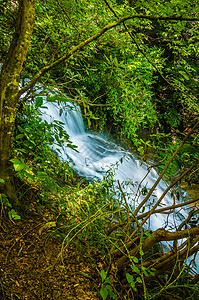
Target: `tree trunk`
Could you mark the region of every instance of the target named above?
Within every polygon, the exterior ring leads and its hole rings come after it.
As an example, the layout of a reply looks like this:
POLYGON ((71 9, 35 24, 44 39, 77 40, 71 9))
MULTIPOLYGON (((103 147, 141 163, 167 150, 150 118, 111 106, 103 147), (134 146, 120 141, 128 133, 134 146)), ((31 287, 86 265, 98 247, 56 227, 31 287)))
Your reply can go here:
POLYGON ((21 205, 17 199, 13 177, 12 167, 9 161, 12 156, 12 150, 15 120, 18 100, 18 96, 17 96, 21 72, 33 31, 35 7, 36 0, 19 0, 18 3, 18 15, 17 15, 15 31, 7 56, 2 68, 0 76, 0 178, 4 179, 5 183, 0 185, 0 192, 4 192, 10 199, 14 205, 21 205))

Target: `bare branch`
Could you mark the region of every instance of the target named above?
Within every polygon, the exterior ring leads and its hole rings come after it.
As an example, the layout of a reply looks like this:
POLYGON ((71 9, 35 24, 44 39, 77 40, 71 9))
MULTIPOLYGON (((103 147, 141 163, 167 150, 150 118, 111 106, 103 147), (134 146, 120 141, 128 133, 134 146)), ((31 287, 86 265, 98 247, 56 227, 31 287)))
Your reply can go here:
MULTIPOLYGON (((169 214, 170 213, 172 212, 170 211, 180 207, 187 206, 196 202, 199 200, 199 197, 198 197, 194 199, 192 199, 192 200, 181 203, 174 205, 155 210, 153 213, 155 214, 156 213, 163 213, 165 212, 169 214)), ((147 217, 148 212, 144 213, 138 216, 137 217, 138 221, 140 219, 143 219, 146 215, 147 217)))
POLYGON ((163 193, 159 199, 153 207, 148 213, 146 217, 142 222, 140 225, 141 226, 146 222, 149 217, 153 214, 156 208, 160 203, 164 197, 171 188, 176 185, 179 180, 180 180, 196 166, 198 162, 198 160, 196 160, 189 169, 188 169, 180 176, 168 187, 167 188, 163 193))
MULTIPOLYGON (((167 211, 167 213, 169 213, 176 208, 182 207, 188 205, 189 205, 197 201, 198 201, 199 198, 193 199, 192 200, 181 203, 174 205, 155 210, 155 209, 160 203, 163 198, 170 189, 177 184, 177 182, 181 180, 187 174, 193 169, 193 167, 197 165, 198 161, 199 160, 196 160, 189 169, 188 169, 184 172, 170 185, 167 188, 161 196, 157 202, 153 207, 152 210, 151 210, 136 217, 135 218, 135 213, 133 213, 133 216, 127 220, 123 221, 123 222, 118 224, 114 224, 107 232, 107 235, 109 235, 115 230, 124 226, 128 221, 133 222, 136 220, 139 220, 145 218, 141 224, 139 225, 142 226, 151 215, 157 213, 162 213, 167 211)), ((134 233, 131 235, 132 236, 134 233)))
POLYGON ((148 200, 157 186, 160 181, 165 173, 168 167, 173 160, 184 144, 188 138, 195 130, 199 125, 199 123, 198 121, 185 137, 182 142, 173 154, 169 160, 165 165, 164 169, 163 170, 156 181, 152 188, 150 190, 148 194, 145 198, 136 209, 134 213, 135 214, 137 214, 142 207, 148 200))

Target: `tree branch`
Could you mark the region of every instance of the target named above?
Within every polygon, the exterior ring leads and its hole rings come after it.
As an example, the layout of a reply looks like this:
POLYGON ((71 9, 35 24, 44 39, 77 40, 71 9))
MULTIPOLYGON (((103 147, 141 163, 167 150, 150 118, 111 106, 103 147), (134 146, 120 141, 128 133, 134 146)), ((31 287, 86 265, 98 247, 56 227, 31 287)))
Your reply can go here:
MULTIPOLYGON (((199 224, 197 227, 183 230, 181 231, 171 232, 164 229, 158 229, 152 233, 152 237, 148 237, 142 245, 142 249, 144 253, 145 253, 157 243, 159 242, 166 241, 173 241, 189 237, 194 237, 198 235, 199 235, 199 228, 199 224)), ((124 266, 129 259, 128 256, 123 256, 116 261, 116 263, 118 270, 119 270, 124 267, 124 266)), ((137 257, 139 254, 140 245, 139 245, 133 249, 128 253, 130 254, 128 255, 137 257)), ((193 246, 199 240, 199 236, 192 242, 193 246)), ((190 255, 192 255, 194 251, 190 249, 190 255)))
POLYGON ((156 20, 175 21, 179 20, 184 21, 199 21, 199 18, 185 18, 181 16, 175 17, 177 16, 170 16, 172 17, 164 16, 151 16, 145 15, 139 14, 141 15, 132 15, 120 18, 116 21, 108 24, 92 36, 71 49, 70 51, 54 62, 42 68, 35 76, 26 86, 19 90, 18 94, 18 98, 38 82, 39 78, 45 74, 47 72, 66 60, 70 57, 76 52, 84 48, 84 47, 97 39, 110 29, 114 28, 128 20, 137 19, 135 18, 141 19, 156 20))
POLYGON ((142 207, 148 200, 157 186, 160 181, 165 173, 168 167, 173 160, 184 144, 188 138, 195 130, 199 125, 199 121, 198 121, 185 137, 182 142, 176 150, 168 161, 165 165, 164 169, 163 170, 156 181, 152 188, 150 190, 148 194, 145 198, 136 209, 134 213, 136 215, 142 207))

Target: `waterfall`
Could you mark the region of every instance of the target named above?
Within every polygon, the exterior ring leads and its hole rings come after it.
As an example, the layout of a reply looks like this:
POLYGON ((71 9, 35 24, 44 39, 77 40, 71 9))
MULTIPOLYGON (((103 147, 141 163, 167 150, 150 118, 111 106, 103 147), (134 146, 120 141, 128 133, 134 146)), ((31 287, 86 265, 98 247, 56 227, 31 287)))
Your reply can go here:
MULTIPOLYGON (((71 142, 77 146, 77 151, 68 147, 67 144, 58 145, 54 145, 53 149, 63 160, 71 163, 75 171, 80 175, 90 180, 103 180, 103 179, 107 172, 111 170, 113 173, 113 178, 117 185, 117 181, 127 183, 124 191, 128 196, 127 200, 132 207, 136 207, 144 198, 141 192, 136 198, 138 184, 139 185, 141 181, 140 190, 146 189, 149 190, 157 180, 158 175, 155 169, 151 167, 149 174, 146 176, 148 172, 148 165, 139 160, 135 156, 108 140, 104 139, 102 135, 98 134, 93 134, 85 130, 80 108, 75 104, 71 102, 59 104, 56 102, 46 102, 40 110, 41 110, 43 120, 45 120, 49 123, 56 121, 62 122, 65 130, 69 136, 71 142)), ((170 214, 153 214, 147 224, 152 231, 163 227, 169 230, 175 230, 182 221, 182 218, 187 218, 187 212, 181 208, 170 214)), ((166 183, 162 180, 161 180, 149 200, 145 208, 147 212, 159 198, 167 187, 166 183)), ((169 192, 163 199, 160 206, 170 206, 173 204, 173 200, 169 192)), ((164 243, 166 248, 168 243, 164 243)))

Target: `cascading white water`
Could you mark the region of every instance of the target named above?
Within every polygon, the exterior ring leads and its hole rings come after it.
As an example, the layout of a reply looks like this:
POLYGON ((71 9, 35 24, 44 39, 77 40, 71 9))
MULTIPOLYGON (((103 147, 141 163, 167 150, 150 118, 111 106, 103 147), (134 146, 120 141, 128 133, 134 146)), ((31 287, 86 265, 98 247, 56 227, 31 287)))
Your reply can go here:
MULTIPOLYGON (((59 145, 54 145, 53 148, 63 160, 71 162, 75 171, 89 180, 102 180, 107 171, 113 170, 113 177, 117 185, 118 179, 120 183, 124 182, 129 184, 125 188, 124 192, 128 194, 128 201, 134 208, 139 204, 144 197, 141 192, 138 197, 134 197, 137 193, 137 186, 142 181, 140 190, 144 188, 150 189, 158 178, 158 175, 155 169, 151 168, 150 172, 146 178, 144 177, 148 172, 148 165, 135 158, 136 157, 122 149, 115 144, 106 140, 100 134, 93 134, 85 131, 82 117, 80 109, 77 105, 70 102, 66 104, 58 104, 58 102, 46 102, 41 110, 43 119, 50 123, 56 120, 64 123, 64 128, 73 144, 77 146, 78 152, 70 148, 65 144, 59 145)), ((182 221, 183 216, 187 218, 187 213, 184 209, 180 209, 180 218, 178 216, 179 210, 174 213, 168 215, 162 214, 153 214, 148 222, 148 226, 153 230, 164 227, 170 230, 177 228, 182 221)), ((155 201, 160 198, 167 186, 163 180, 161 180, 147 204, 146 206, 146 210, 150 209, 155 201)), ((173 203, 173 199, 168 193, 162 201, 160 205, 171 206, 173 203)))

